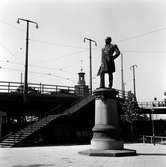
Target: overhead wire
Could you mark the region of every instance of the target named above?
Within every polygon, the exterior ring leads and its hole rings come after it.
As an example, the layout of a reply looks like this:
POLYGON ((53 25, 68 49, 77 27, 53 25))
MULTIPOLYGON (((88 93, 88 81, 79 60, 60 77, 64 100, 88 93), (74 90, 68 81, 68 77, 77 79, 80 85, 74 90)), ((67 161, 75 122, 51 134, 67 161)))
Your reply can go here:
POLYGON ((153 33, 161 31, 166 30, 166 27, 161 27, 163 28, 158 28, 151 31, 150 31, 136 35, 122 39, 118 40, 117 43, 122 42, 128 41, 129 40, 133 40, 134 39, 143 37, 153 33))
MULTIPOLYGON (((143 37, 153 33, 161 31, 166 30, 166 27, 161 27, 163 28, 158 28, 154 30, 140 34, 132 36, 122 39, 118 40, 117 43, 119 43, 135 39, 143 37)), ((58 46, 67 47, 78 49, 85 49, 87 51, 88 48, 81 47, 69 45, 61 44, 52 42, 44 41, 37 40, 31 39, 32 42, 36 42, 45 44, 50 45, 54 45, 58 46)), ((149 54, 150 53, 155 53, 153 54, 159 53, 163 54, 166 53, 166 51, 143 51, 129 50, 125 50, 122 52, 135 53, 140 53, 138 54, 142 53, 145 54, 145 53, 149 54)), ((0 44, 1 46, 10 53, 10 55, 14 56, 14 54, 6 47, 1 43, 0 44)), ((10 24, 3 22, 5 21, 0 20, 0 22, 12 27, 15 28, 22 30, 22 29, 19 28, 10 24)), ((48 67, 44 67, 44 66, 42 67, 38 67, 41 68, 47 68, 48 70, 48 67)), ((98 48, 92 48, 98 50, 100 49, 98 48)), ((60 59, 65 57, 63 56, 61 56, 60 59)), ((80 53, 82 52, 86 52, 84 51, 79 51, 80 53)), ((62 71, 61 69, 58 70, 62 71)))
POLYGON ((161 54, 165 54, 166 52, 166 51, 144 51, 138 50, 140 51, 134 50, 122 50, 122 52, 134 53, 138 53, 141 54, 139 53, 146 54, 154 54, 158 53, 161 54))
POLYGON ((67 47, 77 49, 86 49, 88 48, 82 47, 71 45, 62 44, 53 42, 43 41, 39 40, 31 39, 32 42, 36 42, 45 44, 50 45, 54 45, 63 47, 67 47))
MULTIPOLYGON (((132 36, 122 39, 118 40, 117 43, 126 42, 124 41, 132 40, 138 38, 143 37, 150 34, 160 31, 166 30, 166 27, 161 27, 163 28, 158 28, 151 31, 147 32, 132 36)), ((45 43, 43 44, 51 45, 55 45, 64 47, 68 47, 78 49, 85 49, 87 50, 88 48, 81 47, 70 45, 66 45, 58 43, 53 42, 43 41, 39 40, 31 39, 32 42, 45 43)), ((127 52, 142 53, 165 53, 166 51, 136 51, 126 50, 123 52, 127 52)), ((0 19, 0 22, 4 24, 20 30, 24 30, 22 29, 17 27, 0 19)), ((13 57, 13 53, 5 46, 1 43, 0 44, 4 49, 6 49, 13 57)), ((96 49, 100 50, 102 49, 97 48, 92 48, 96 50, 96 49)), ((80 51, 77 53, 81 52, 80 53, 85 51, 80 51)), ((61 57, 63 58, 64 56, 61 56, 60 59, 61 59, 61 57)))
MULTIPOLYGON (((60 57, 56 59, 56 63, 59 59, 64 58, 67 56, 71 56, 82 53, 88 51, 84 49, 84 50, 79 51, 71 53, 72 54, 65 54, 65 55, 60 57)), ((50 67, 35 65, 31 64, 28 66, 33 66, 39 68, 52 69, 64 72, 67 72, 67 69, 66 71, 62 68, 57 69, 59 68, 50 68, 50 67)), ((15 54, 12 53, 10 49, 5 46, 0 42, 0 44, 11 56, 15 57, 15 54)), ((11 61, 7 60, 5 61, 4 62, 12 64, 20 65, 24 65, 23 64, 17 63, 12 63, 11 61)))
MULTIPOLYGON (((154 30, 143 33, 128 37, 123 39, 117 40, 117 43, 122 42, 129 41, 127 40, 132 40, 138 38, 143 37, 150 34, 161 31, 166 30, 166 27, 163 27, 155 29, 154 30)), ((33 42, 44 43, 50 45, 56 45, 66 47, 76 48, 87 49, 87 48, 76 46, 70 45, 66 45, 58 43, 52 42, 44 41, 33 39, 30 40, 33 42)), ((6 25, 10 26, 16 29, 23 30, 25 29, 18 28, 18 27, 11 24, 1 19, 0 18, 0 23, 2 23, 6 25)))
POLYGON ((0 46, 8 52, 11 56, 15 56, 10 49, 3 44, 1 43, 3 42, 0 42, 0 46))
MULTIPOLYGON (((29 73, 37 74, 50 76, 63 79, 68 80, 73 80, 70 78, 68 78, 56 75, 53 73, 48 72, 48 73, 37 72, 33 71, 29 71, 29 73)), ((23 70, 22 69, 18 69, 14 68, 4 67, 0 66, 0 69, 4 69, 13 71, 17 71, 22 72, 23 70)))
POLYGON ((16 26, 5 21, 1 19, 0 18, 0 23, 4 24, 18 30, 24 31, 24 29, 22 28, 20 28, 16 26))

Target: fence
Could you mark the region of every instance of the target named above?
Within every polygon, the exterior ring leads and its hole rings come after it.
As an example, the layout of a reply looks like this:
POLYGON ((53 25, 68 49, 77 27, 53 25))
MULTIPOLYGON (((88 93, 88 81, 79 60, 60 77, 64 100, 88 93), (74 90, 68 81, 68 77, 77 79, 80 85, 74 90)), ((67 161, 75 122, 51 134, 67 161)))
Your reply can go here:
POLYGON ((143 143, 149 143, 158 144, 156 143, 162 144, 166 143, 166 136, 149 136, 143 135, 142 137, 143 143))
POLYGON ((166 107, 166 101, 152 101, 148 102, 139 102, 138 104, 140 108, 147 108, 160 107, 166 107))
MULTIPOLYGON (((33 93, 31 92, 35 93, 46 94, 51 94, 49 95, 56 93, 69 93, 74 94, 75 92, 75 91, 74 87, 68 86, 56 85, 46 84, 38 83, 40 84, 34 83, 28 83, 28 93, 33 93)), ((22 83, 18 82, 12 82, 0 81, 0 92, 3 93, 23 93, 23 87, 24 87, 22 83)))
MULTIPOLYGON (((70 86, 54 85, 50 84, 34 83, 28 83, 28 93, 31 94, 31 93, 36 94, 47 94, 52 95, 60 93, 61 94, 71 94, 84 95, 83 90, 85 88, 79 88, 75 89, 75 87, 70 86)), ((24 87, 23 83, 18 82, 14 82, 0 81, 0 93, 23 93, 24 87)), ((118 92, 118 97, 123 99, 127 99, 128 95, 128 92, 120 91, 122 90, 117 90, 118 92)), ((88 95, 89 95, 89 93, 87 94, 87 90, 85 94, 88 95)), ((89 92, 89 89, 88 91, 89 92)))

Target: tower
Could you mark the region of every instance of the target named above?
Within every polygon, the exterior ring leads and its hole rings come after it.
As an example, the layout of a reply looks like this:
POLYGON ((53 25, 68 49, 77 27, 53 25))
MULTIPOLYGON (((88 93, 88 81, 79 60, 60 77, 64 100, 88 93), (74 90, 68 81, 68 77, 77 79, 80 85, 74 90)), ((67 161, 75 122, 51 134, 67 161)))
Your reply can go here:
POLYGON ((78 83, 78 85, 85 85, 85 73, 84 73, 82 68, 81 67, 81 72, 78 73, 79 78, 78 83))
POLYGON ((86 86, 85 77, 85 72, 84 74, 82 67, 81 70, 78 74, 78 83, 79 84, 75 85, 75 94, 82 96, 85 96, 89 95, 89 89, 87 84, 86 86))

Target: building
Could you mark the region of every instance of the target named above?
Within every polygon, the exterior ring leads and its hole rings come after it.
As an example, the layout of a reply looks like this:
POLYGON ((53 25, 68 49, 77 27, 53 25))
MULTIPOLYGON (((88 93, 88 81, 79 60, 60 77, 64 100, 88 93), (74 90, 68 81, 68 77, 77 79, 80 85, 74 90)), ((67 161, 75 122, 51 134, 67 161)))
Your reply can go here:
POLYGON ((75 94, 77 94, 83 96, 88 96, 89 94, 89 88, 87 84, 86 86, 85 77, 85 72, 84 74, 82 67, 81 70, 78 74, 79 80, 78 78, 78 83, 79 84, 75 85, 75 94))

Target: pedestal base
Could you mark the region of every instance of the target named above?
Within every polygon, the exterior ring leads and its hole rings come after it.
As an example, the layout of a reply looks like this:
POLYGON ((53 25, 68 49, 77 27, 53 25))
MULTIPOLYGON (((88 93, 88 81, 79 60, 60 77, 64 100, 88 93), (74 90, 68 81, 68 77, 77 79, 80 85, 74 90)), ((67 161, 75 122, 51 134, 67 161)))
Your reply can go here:
POLYGON ((123 148, 123 142, 121 139, 121 141, 109 139, 103 139, 105 138, 97 139, 93 138, 91 141, 91 143, 92 149, 99 150, 122 150, 123 148))
POLYGON ((118 100, 116 96, 117 95, 117 91, 113 89, 107 88, 99 88, 94 91, 94 96, 96 97, 95 104, 95 125, 93 129, 92 128, 93 133, 93 137, 91 141, 91 149, 79 152, 80 154, 92 156, 110 156, 114 157, 119 156, 127 156, 136 155, 136 151, 134 150, 123 149, 123 141, 121 137, 120 123, 120 117, 118 109, 118 100))
POLYGON ((135 150, 126 149, 118 150, 102 150, 88 149, 90 150, 80 151, 79 154, 91 156, 101 156, 114 157, 129 156, 133 156, 137 155, 135 150))

